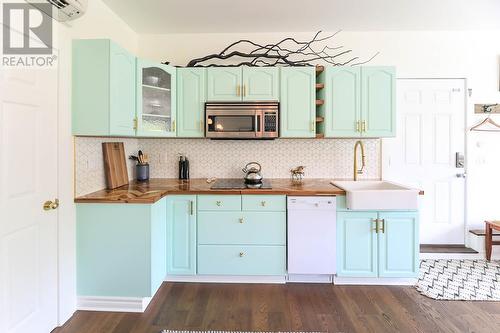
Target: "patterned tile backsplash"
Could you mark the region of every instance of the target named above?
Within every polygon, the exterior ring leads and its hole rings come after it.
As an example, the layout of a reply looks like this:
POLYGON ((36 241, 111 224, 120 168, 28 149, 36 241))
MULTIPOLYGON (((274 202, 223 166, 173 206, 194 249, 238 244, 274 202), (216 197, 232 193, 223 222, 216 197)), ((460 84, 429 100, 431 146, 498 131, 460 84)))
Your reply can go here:
MULTIPOLYGON (((178 178, 178 153, 184 153, 190 161, 190 178, 204 178, 208 177, 229 178, 235 178, 244 176, 241 170, 247 162, 256 161, 262 165, 263 176, 269 178, 290 178, 289 170, 299 165, 306 165, 305 178, 352 178, 354 139, 281 139, 269 141, 225 141, 194 139, 153 139, 95 138, 79 137, 74 139, 76 144, 76 195, 81 195, 105 188, 105 180, 103 167, 101 142, 116 141, 124 142, 127 156, 135 152, 139 149, 150 156, 150 178, 178 178)), ((381 167, 380 162, 380 139, 368 139, 364 141, 366 152, 366 169, 359 179, 379 179, 381 167)), ((130 179, 134 178, 134 170, 132 161, 128 161, 130 179)))

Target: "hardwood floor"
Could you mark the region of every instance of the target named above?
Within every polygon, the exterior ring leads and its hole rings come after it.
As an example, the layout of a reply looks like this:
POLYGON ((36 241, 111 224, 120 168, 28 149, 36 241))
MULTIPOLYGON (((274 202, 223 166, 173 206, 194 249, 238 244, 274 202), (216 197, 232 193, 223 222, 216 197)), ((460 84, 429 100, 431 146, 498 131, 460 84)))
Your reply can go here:
POLYGON ((500 332, 500 302, 437 301, 421 296, 413 287, 379 286, 336 286, 328 284, 292 284, 280 285, 164 283, 146 312, 142 314, 128 313, 96 312, 79 311, 61 328, 54 330, 58 333, 95 332, 123 333, 128 332, 143 333, 148 332, 157 333, 164 329, 201 330, 291 331, 359 332, 500 332))

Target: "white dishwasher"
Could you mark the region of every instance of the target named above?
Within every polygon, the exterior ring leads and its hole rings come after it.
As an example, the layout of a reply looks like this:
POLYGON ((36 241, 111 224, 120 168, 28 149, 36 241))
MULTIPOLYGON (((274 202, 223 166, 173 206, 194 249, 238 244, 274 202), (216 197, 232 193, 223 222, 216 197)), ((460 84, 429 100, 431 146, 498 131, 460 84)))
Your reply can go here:
POLYGON ((320 282, 331 281, 331 275, 336 274, 336 198, 332 196, 315 196, 311 197, 301 196, 291 196, 287 198, 288 224, 288 241, 287 245, 288 253, 288 273, 290 282, 320 282))

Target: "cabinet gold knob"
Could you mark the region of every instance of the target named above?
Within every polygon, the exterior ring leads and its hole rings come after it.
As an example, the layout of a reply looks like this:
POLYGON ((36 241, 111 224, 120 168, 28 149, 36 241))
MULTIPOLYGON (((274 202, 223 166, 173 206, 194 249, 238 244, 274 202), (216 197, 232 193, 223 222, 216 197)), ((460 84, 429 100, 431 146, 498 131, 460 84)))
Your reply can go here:
POLYGON ((240 252, 239 255, 239 257, 243 257, 244 256, 244 252, 240 252))
POLYGON ((58 208, 59 206, 59 199, 55 199, 54 201, 47 200, 49 201, 44 202, 43 207, 43 208, 45 211, 54 210, 58 208))
POLYGON ((216 205, 219 206, 223 205, 222 204, 222 202, 220 201, 216 201, 216 205))
POLYGON ((242 224, 244 223, 244 219, 243 218, 239 218, 239 223, 242 224))
POLYGON ((266 205, 266 201, 262 201, 261 204, 261 206, 265 207, 266 205))

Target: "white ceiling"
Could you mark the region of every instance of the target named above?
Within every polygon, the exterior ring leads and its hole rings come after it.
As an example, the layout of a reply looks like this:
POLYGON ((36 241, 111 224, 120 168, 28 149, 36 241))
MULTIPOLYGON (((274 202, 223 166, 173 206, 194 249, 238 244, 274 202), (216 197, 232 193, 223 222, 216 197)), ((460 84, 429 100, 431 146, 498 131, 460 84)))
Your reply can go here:
POLYGON ((500 29, 500 0, 301 0, 179 0, 102 0, 136 32, 157 34, 170 33, 190 33, 213 32, 219 33, 242 32, 289 32, 342 29, 356 31, 383 30, 469 30, 500 29))

